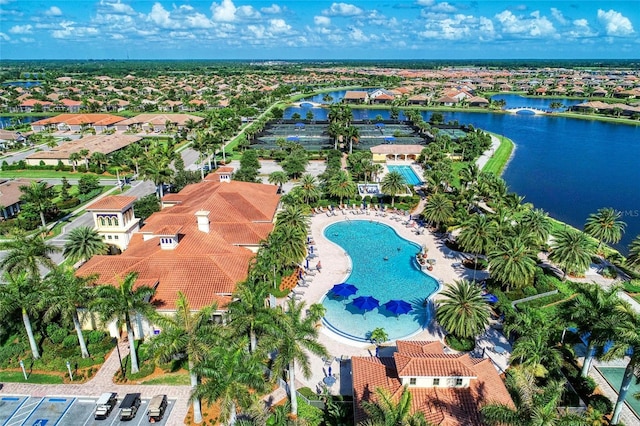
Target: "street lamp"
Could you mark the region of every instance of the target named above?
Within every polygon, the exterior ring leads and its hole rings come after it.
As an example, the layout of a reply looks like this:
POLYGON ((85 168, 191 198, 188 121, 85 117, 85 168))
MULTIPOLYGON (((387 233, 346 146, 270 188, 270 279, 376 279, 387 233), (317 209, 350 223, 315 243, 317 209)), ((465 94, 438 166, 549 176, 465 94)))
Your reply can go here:
POLYGON ((69 374, 71 382, 72 380, 73 382, 73 377, 71 367, 70 361, 68 360, 67 359, 66 364, 69 374))

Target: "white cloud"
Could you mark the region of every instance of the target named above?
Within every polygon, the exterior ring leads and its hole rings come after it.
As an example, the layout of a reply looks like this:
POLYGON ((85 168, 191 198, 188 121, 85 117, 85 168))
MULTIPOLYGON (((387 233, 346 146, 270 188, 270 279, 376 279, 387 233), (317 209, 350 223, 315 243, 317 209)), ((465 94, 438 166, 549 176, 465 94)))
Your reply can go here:
POLYGON ((90 36, 95 36, 99 34, 98 28, 90 27, 76 27, 75 22, 71 21, 64 21, 60 23, 61 29, 55 30, 51 33, 52 37, 59 39, 63 39, 70 38, 74 37, 79 38, 90 36))
POLYGON ((545 17, 540 15, 538 11, 533 12, 527 16, 516 16, 510 10, 506 10, 494 16, 502 26, 502 31, 506 34, 534 37, 551 36, 555 34, 555 29, 552 23, 545 17))
POLYGON ((31 43, 35 42, 35 39, 33 38, 21 37, 20 40, 23 43, 31 43))
POLYGON ((369 37, 365 35, 361 29, 352 27, 350 30, 349 37, 353 40, 357 42, 367 42, 371 39, 369 37))
MULTIPOLYGON (((6 34, 2 32, 0 32, 0 40, 9 41, 10 39, 10 37, 6 34)), ((0 4, 2 4, 1 1, 0 4)))
POLYGON ((417 5, 422 6, 432 6, 435 2, 435 0, 417 0, 416 3, 417 5))
POLYGON ((236 14, 234 15, 238 18, 245 19, 259 19, 261 18, 261 14, 255 9, 251 6, 245 5, 246 6, 241 6, 236 9, 236 14))
POLYGON ((175 23, 171 21, 170 12, 165 9, 160 3, 155 3, 152 7, 152 9, 148 16, 150 20, 160 27, 165 28, 175 28, 175 23))
POLYGON ((439 3, 434 5, 430 10, 437 12, 446 13, 451 13, 456 11, 456 8, 448 3, 449 2, 442 2, 444 3, 439 3))
POLYGON ((562 12, 558 9, 556 8, 551 8, 551 14, 560 24, 565 25, 568 23, 562 12))
POLYGON ((211 13, 212 11, 214 21, 223 22, 233 22, 236 18, 235 14, 237 9, 234 4, 232 0, 223 0, 221 4, 216 3, 212 3, 211 8, 211 13))
POLYGON ((269 30, 274 33, 286 33, 290 31, 291 30, 291 26, 286 23, 285 20, 281 19, 272 19, 269 21, 270 25, 269 30))
POLYGON ((576 38, 592 37, 597 35, 597 33, 591 29, 587 20, 585 19, 577 19, 572 22, 572 27, 567 34, 569 37, 576 38))
POLYGON ((331 20, 329 17, 323 16, 314 16, 314 21, 315 25, 325 27, 330 25, 331 24, 331 20))
POLYGON ((325 9, 321 14, 328 16, 345 16, 345 17, 361 15, 363 13, 362 9, 354 5, 345 3, 333 3, 329 9, 325 9))
POLYGON ((109 9, 110 13, 121 14, 131 15, 135 15, 136 11, 129 5, 120 2, 120 0, 115 1, 105 0, 100 0, 100 6, 104 6, 105 8, 109 9))
POLYGON ((633 25, 629 19, 618 12, 613 10, 606 11, 599 9, 597 13, 598 20, 605 27, 607 35, 612 36, 627 36, 634 33, 633 25))
POLYGON ((32 34, 32 29, 33 29, 32 25, 28 24, 24 25, 16 25, 9 29, 9 33, 16 34, 32 34))
POLYGON ((62 14, 62 12, 60 8, 56 6, 51 6, 49 9, 44 12, 45 15, 50 16, 61 16, 62 14))
POLYGON ((271 6, 260 8, 261 12, 267 14, 278 14, 282 12, 282 8, 279 5, 273 4, 271 6))

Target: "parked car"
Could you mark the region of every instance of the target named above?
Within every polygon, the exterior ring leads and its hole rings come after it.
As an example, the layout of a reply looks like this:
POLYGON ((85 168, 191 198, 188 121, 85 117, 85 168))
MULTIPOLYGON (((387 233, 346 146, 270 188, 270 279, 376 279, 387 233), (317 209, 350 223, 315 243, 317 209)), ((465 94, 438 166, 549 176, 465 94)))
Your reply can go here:
POLYGON ((166 395, 155 395, 149 403, 149 408, 147 413, 150 424, 162 420, 168 403, 166 395))
POLYGON ((139 407, 141 403, 140 393, 129 393, 131 394, 126 394, 120 406, 120 421, 132 420, 136 415, 139 407))
POLYGON ((94 419, 99 420, 107 419, 113 409, 117 403, 117 393, 103 393, 98 399, 96 403, 96 409, 94 419))

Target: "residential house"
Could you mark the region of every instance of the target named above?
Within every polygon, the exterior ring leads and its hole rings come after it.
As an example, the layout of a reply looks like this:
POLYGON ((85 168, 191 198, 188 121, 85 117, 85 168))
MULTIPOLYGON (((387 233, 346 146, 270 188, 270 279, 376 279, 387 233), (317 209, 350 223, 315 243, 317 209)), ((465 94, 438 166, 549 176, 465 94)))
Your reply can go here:
POLYGON ((343 102, 345 103, 364 104, 368 103, 369 99, 369 94, 365 91, 346 91, 346 92, 343 98, 343 102))
POLYGON ((411 413, 421 412, 429 423, 450 426, 484 426, 480 412, 482 406, 492 403, 499 403, 514 407, 513 402, 502 380, 489 358, 473 358, 468 354, 445 354, 442 343, 438 341, 396 341, 397 351, 390 357, 351 357, 355 423, 365 422, 367 415, 363 408, 363 401, 375 401, 377 388, 386 389, 396 401, 405 386, 412 396, 411 413))
POLYGON ((38 132, 48 130, 52 130, 62 132, 70 131, 71 132, 81 132, 84 128, 89 127, 94 129, 97 134, 114 127, 113 126, 124 119, 124 117, 108 114, 102 114, 98 113, 94 114, 88 113, 86 114, 62 114, 52 117, 31 123, 31 127, 34 132, 38 132))
POLYGON ((21 197, 23 194, 19 187, 24 186, 30 186, 32 181, 28 179, 16 179, 14 180, 4 180, 0 181, 0 217, 5 220, 15 217, 20 211, 21 197))
POLYGON ((122 149, 142 139, 141 137, 133 135, 113 134, 109 135, 89 135, 82 138, 66 142, 50 150, 35 152, 24 159, 28 165, 38 165, 42 162, 47 165, 57 165, 59 161, 66 165, 73 165, 69 158, 72 153, 80 152, 85 149, 91 154, 97 152, 103 153, 107 155, 122 149))

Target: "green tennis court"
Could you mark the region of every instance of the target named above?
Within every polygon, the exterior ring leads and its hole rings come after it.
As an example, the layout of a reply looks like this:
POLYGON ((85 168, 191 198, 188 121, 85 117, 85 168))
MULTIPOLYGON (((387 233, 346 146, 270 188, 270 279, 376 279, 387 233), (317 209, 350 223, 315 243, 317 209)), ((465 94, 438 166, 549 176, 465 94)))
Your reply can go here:
POLYGON ((456 140, 462 138, 466 136, 465 132, 459 129, 439 129, 439 133, 442 134, 448 135, 452 140, 456 140))
MULTIPOLYGON (((622 379, 624 374, 625 368, 621 367, 597 367, 597 368, 609 384, 613 387, 617 393, 623 380, 622 379)), ((625 399, 626 402, 637 415, 640 415, 640 400, 634 398, 634 394, 640 392, 640 384, 637 383, 637 380, 632 380, 630 387, 625 399)))

